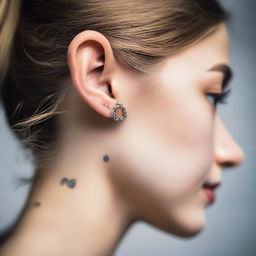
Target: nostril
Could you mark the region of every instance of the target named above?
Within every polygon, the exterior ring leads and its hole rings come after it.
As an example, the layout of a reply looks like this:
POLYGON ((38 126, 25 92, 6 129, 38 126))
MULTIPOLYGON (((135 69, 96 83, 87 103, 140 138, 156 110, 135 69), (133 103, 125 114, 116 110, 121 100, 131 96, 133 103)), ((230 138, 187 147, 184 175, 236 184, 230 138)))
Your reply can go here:
POLYGON ((232 162, 225 162, 227 163, 223 163, 222 166, 224 168, 229 168, 234 166, 235 164, 232 162))

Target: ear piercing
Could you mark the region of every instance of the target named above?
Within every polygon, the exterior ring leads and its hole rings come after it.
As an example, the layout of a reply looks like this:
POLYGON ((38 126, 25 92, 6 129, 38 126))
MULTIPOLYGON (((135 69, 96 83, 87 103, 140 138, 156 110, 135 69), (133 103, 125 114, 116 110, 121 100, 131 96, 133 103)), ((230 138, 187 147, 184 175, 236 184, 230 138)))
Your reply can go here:
POLYGON ((118 103, 116 104, 115 104, 113 108, 112 107, 112 111, 109 106, 105 104, 102 105, 106 106, 106 107, 111 110, 111 118, 115 121, 120 121, 124 120, 128 116, 127 112, 125 108, 122 104, 118 103))
POLYGON ((116 103, 111 111, 111 118, 115 121, 121 121, 125 119, 126 117, 127 119, 127 112, 125 108, 122 104, 117 103, 117 105, 116 103))

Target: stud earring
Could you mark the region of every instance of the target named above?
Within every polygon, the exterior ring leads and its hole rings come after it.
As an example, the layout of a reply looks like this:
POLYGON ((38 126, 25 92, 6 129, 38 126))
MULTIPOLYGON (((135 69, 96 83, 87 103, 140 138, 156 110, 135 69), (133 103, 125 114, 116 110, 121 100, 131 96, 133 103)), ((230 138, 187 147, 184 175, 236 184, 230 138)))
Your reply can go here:
POLYGON ((124 106, 122 104, 116 103, 118 104, 115 104, 111 111, 111 118, 115 121, 121 121, 128 117, 126 116, 128 115, 126 110, 124 106))

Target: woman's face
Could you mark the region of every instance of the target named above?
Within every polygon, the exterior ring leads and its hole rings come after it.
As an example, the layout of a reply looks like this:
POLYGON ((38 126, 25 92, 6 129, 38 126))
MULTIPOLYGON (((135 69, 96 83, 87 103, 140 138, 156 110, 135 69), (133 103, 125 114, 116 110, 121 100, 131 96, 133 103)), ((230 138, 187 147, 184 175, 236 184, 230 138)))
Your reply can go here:
POLYGON ((239 164, 243 159, 243 152, 228 132, 217 114, 213 103, 208 93, 221 93, 224 74, 220 71, 208 71, 214 66, 221 64, 229 65, 229 44, 226 28, 222 23, 215 32, 176 55, 168 58, 162 69, 145 77, 136 80, 131 76, 123 80, 121 85, 124 92, 119 102, 124 104, 128 114, 127 118, 116 126, 112 152, 110 152, 112 168, 111 175, 121 194, 125 195, 137 218, 141 219, 167 232, 181 236, 189 236, 199 232, 203 228, 205 221, 205 209, 209 204, 208 199, 202 187, 205 182, 213 183, 221 181, 221 167, 228 163, 239 164))

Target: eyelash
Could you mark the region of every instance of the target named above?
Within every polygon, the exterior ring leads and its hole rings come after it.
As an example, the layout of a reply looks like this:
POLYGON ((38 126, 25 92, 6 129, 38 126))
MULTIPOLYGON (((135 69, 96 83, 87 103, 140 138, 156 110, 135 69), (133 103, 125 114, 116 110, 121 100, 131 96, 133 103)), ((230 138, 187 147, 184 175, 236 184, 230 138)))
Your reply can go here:
POLYGON ((229 89, 224 92, 220 94, 214 93, 207 93, 207 95, 213 97, 214 101, 214 105, 217 106, 217 104, 225 104, 227 103, 226 99, 230 96, 231 92, 231 89, 229 89))

